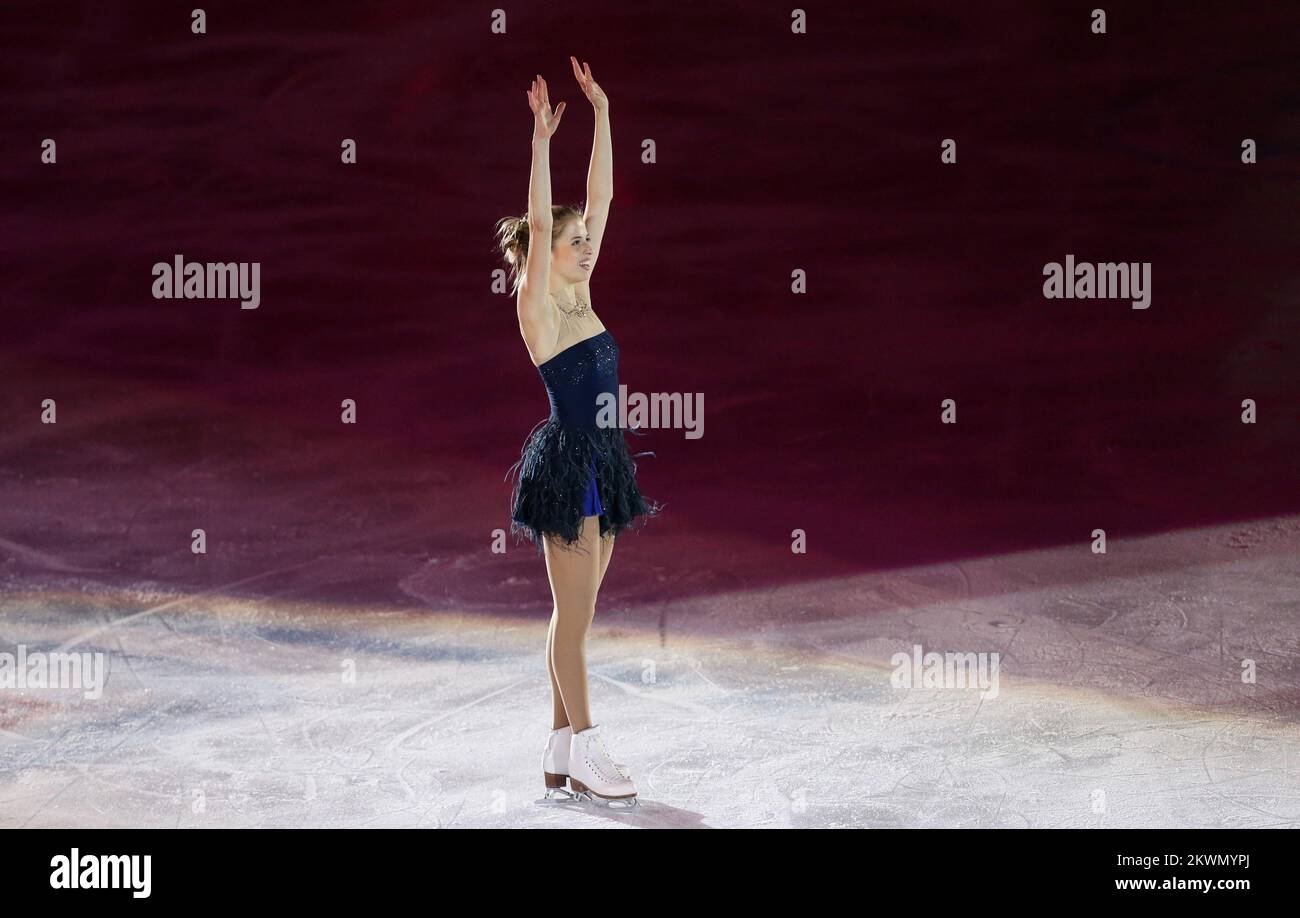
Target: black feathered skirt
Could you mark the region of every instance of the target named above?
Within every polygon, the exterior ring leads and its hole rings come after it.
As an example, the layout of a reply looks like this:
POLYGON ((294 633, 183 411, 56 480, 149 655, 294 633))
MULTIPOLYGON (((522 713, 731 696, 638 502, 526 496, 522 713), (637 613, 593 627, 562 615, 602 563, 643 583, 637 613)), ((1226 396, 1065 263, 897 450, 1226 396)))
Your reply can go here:
MULTIPOLYGON (((621 427, 588 427, 565 423, 553 415, 537 424, 526 438, 519 460, 506 472, 512 481, 511 510, 511 533, 534 542, 539 554, 544 554, 543 539, 546 534, 561 538, 567 547, 572 547, 580 538, 584 500, 592 477, 593 460, 601 507, 599 522, 601 536, 639 528, 648 518, 659 514, 663 505, 642 496, 635 479, 636 458, 655 455, 652 451, 630 453, 621 427)), ((628 428, 638 435, 645 435, 634 428, 628 428)))

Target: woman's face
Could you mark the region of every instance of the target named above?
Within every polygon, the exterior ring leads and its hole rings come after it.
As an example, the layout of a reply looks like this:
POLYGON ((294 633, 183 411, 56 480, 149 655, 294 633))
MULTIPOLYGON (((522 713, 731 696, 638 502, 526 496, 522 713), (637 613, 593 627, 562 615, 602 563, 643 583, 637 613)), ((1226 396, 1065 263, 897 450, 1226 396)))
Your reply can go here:
POLYGON ((570 220, 561 231, 554 244, 552 252, 552 268, 566 283, 578 283, 586 281, 589 277, 594 254, 594 250, 590 243, 585 223, 580 217, 570 220))

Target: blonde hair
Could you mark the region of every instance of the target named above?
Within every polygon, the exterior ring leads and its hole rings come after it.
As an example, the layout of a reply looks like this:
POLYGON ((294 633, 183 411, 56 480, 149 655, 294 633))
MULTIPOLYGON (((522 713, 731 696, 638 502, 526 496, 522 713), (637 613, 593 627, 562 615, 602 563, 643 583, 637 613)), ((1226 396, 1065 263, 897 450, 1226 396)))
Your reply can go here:
MULTIPOLYGON (((497 222, 495 231, 500 251, 506 263, 511 268, 512 293, 518 293, 527 261, 530 238, 527 213, 520 217, 505 217, 497 222)), ((553 247, 565 225, 573 219, 582 217, 582 212, 575 207, 567 205, 551 205, 552 223, 552 235, 550 243, 553 247)))

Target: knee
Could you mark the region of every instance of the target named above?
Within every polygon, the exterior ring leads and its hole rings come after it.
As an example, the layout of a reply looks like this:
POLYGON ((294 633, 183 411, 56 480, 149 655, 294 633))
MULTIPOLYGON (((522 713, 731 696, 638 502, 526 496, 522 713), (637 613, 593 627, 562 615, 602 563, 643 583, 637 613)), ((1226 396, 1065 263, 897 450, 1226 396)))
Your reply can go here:
POLYGON ((595 606, 595 600, 586 601, 561 603, 553 607, 553 613, 557 630, 574 631, 581 631, 585 633, 594 616, 595 606))

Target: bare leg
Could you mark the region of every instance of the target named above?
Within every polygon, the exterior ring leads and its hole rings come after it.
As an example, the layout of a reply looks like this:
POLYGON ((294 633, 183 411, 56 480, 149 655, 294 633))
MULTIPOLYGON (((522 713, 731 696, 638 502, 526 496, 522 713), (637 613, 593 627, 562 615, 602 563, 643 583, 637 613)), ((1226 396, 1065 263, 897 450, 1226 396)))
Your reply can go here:
POLYGON ((608 534, 601 538, 600 560, 600 578, 597 585, 597 593, 603 584, 603 580, 611 560, 615 541, 615 537, 611 534, 608 534))
POLYGON ((546 645, 546 662, 551 686, 553 706, 553 720, 552 729, 559 729, 570 724, 562 698, 562 694, 556 676, 552 657, 556 622, 558 617, 558 611, 554 606, 548 629, 546 645))
MULTIPOLYGON (((552 657, 556 622, 558 617, 558 612, 553 606, 553 612, 548 629, 546 648, 547 666, 552 691, 553 711, 552 729, 559 729, 570 724, 569 720, 558 681, 557 681, 552 657)), ((600 560, 600 580, 597 586, 598 593, 611 559, 615 540, 614 536, 608 534, 601 539, 600 560)))
MULTIPOLYGON (((544 543, 545 558, 554 601, 552 621, 548 634, 548 669, 552 675, 554 717, 554 695, 558 691, 567 721, 577 733, 591 726, 586 665, 585 641, 594 613, 596 596, 601 578, 601 552, 599 542, 599 517, 584 517, 580 546, 585 552, 567 549, 549 538, 544 543)), ((564 726, 557 717, 552 724, 564 726)))

